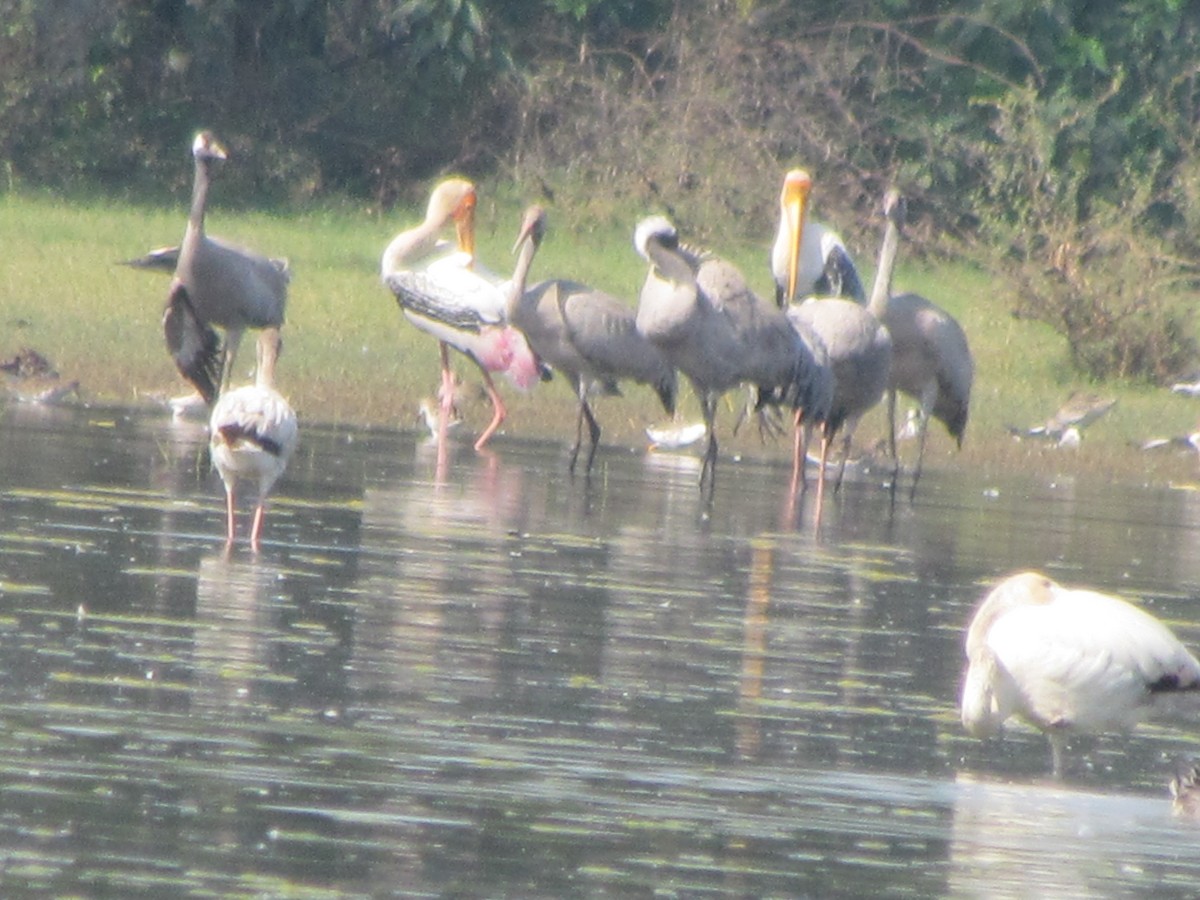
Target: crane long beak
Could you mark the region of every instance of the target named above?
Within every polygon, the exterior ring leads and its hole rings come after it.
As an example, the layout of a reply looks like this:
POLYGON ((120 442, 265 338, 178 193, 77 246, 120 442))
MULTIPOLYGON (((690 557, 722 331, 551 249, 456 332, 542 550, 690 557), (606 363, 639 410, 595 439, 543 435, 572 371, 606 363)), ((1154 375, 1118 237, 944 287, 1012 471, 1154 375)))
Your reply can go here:
POLYGON ((515 254, 526 240, 535 240, 534 230, 538 223, 538 215, 532 211, 530 211, 524 216, 520 230, 511 252, 515 254))

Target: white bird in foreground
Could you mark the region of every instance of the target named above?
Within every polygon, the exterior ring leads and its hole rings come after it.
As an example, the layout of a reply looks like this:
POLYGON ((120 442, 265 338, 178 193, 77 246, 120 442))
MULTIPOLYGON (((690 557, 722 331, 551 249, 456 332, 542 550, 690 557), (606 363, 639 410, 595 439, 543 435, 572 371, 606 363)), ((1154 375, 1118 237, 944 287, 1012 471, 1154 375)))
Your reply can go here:
POLYGON ((296 415, 287 400, 273 388, 274 370, 281 343, 278 329, 268 328, 259 333, 256 384, 240 387, 221 394, 213 410, 210 422, 210 450, 213 461, 225 485, 227 514, 227 546, 231 546, 235 538, 235 494, 238 483, 244 480, 255 484, 256 504, 250 540, 255 551, 259 546, 267 496, 276 481, 284 471, 297 444, 298 428, 296 415))
POLYGON ((1054 776, 1062 776, 1064 745, 1069 734, 1127 730, 1185 697, 1200 707, 1200 663, 1159 620, 1120 598, 1088 590, 1065 588, 1040 573, 1026 572, 1007 577, 986 596, 969 625, 966 640, 967 669, 961 695, 961 719, 967 731, 976 738, 994 735, 1013 714, 1043 731, 1051 742, 1054 776))

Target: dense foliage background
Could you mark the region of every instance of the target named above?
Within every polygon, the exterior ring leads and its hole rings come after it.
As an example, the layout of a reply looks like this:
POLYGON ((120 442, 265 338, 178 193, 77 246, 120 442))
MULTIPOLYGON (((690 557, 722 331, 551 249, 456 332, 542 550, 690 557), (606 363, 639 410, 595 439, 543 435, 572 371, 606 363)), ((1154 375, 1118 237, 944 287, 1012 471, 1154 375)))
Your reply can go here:
POLYGON ((0 0, 0 152, 7 186, 91 187, 152 196, 186 191, 191 175, 185 152, 198 125, 215 128, 240 158, 225 176, 238 186, 228 194, 257 203, 304 202, 327 193, 362 197, 381 208, 420 196, 433 175, 450 170, 511 181, 558 206, 558 220, 578 228, 624 220, 650 205, 667 211, 697 240, 766 239, 781 170, 801 163, 818 179, 817 214, 835 223, 858 248, 874 246, 872 210, 887 184, 898 183, 910 198, 916 243, 927 252, 965 253, 1002 274, 1013 312, 1047 321, 1067 337, 1075 364, 1087 375, 1166 379, 1194 361, 1195 331, 1190 316, 1200 215, 1196 117, 1200 116, 1200 3, 1171 0, 1098 4, 1082 0, 806 0, 148 0, 0 0))

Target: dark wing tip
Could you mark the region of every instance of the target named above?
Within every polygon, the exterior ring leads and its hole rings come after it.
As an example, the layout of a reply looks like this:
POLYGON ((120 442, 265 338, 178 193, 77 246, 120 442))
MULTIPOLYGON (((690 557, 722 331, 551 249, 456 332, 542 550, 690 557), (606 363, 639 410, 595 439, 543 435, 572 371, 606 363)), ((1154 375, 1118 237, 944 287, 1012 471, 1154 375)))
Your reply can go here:
POLYGON ((163 327, 168 349, 180 373, 198 389, 207 404, 211 405, 218 395, 222 366, 221 341, 215 330, 197 316, 184 285, 176 280, 172 285, 163 319, 163 327))

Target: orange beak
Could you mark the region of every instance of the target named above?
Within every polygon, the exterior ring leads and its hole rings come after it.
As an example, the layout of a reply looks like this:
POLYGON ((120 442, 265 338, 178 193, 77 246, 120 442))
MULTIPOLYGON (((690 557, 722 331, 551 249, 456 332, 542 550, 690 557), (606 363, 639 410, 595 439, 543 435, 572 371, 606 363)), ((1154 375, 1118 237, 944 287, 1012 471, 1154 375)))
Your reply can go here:
POLYGON ((464 195, 453 215, 454 219, 459 250, 468 254, 473 264, 475 248, 475 218, 476 196, 473 189, 464 195))
POLYGON ((806 215, 808 195, 812 184, 810 176, 802 170, 791 170, 786 175, 781 198, 781 204, 788 234, 788 259, 786 300, 790 302, 795 296, 803 228, 806 215))

